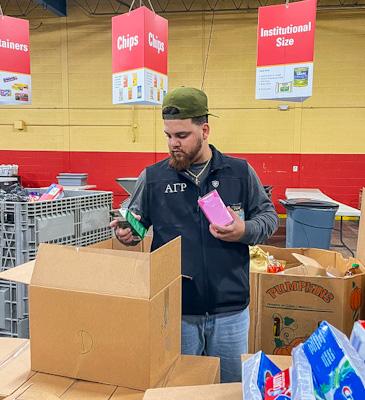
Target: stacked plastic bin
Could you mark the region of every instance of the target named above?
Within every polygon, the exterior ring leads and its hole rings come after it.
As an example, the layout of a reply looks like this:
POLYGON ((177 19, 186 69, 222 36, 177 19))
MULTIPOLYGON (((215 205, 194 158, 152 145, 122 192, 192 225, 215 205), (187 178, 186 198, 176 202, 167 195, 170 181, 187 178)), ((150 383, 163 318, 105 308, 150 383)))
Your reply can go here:
MULTIPOLYGON (((110 217, 110 212, 112 208, 112 192, 88 191, 69 191, 65 190, 63 198, 58 200, 27 203, 5 201, 0 203, 0 271, 5 270, 34 259, 36 256, 38 245, 43 242, 49 243, 85 246, 105 240, 111 237, 112 233, 109 227, 110 217)), ((0 280, 0 336, 25 337, 29 336, 28 321, 28 298, 27 287, 21 284, 11 283, 0 280)), ((27 189, 31 191, 43 191, 38 189, 27 189)))

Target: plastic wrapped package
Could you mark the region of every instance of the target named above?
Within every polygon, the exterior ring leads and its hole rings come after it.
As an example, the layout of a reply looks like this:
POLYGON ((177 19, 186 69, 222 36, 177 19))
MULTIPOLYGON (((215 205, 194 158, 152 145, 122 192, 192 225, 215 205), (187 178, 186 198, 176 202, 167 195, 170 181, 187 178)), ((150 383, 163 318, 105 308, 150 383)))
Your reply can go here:
POLYGON ((323 398, 319 392, 318 386, 313 375, 311 366, 304 352, 303 348, 303 344, 299 344, 298 346, 293 349, 292 354, 293 363, 292 372, 292 400, 323 400, 323 398))
POLYGON ((350 338, 350 342, 359 355, 363 362, 365 362, 365 321, 356 321, 353 327, 353 329, 350 338))
POLYGON ((319 325, 315 332, 311 335, 303 345, 304 352, 310 364, 321 393, 326 400, 338 400, 342 399, 361 400, 365 399, 365 370, 363 362, 358 354, 351 345, 347 336, 325 321, 319 325))
POLYGON ((291 368, 281 371, 277 374, 273 376, 268 378, 265 385, 265 393, 264 400, 292 400, 291 393, 291 368))
POLYGON ((281 371, 261 350, 247 360, 242 362, 242 382, 243 398, 253 400, 262 400, 264 397, 264 393, 266 380, 270 377, 275 375, 281 371))

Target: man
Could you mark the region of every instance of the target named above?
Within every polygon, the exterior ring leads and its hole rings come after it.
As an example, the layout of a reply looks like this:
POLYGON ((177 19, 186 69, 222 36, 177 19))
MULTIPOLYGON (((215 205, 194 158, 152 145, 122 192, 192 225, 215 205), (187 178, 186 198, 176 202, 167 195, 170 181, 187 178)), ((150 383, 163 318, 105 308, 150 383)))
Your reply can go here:
MULTIPOLYGON (((245 160, 225 156, 208 143, 210 128, 208 122, 209 111, 205 93, 197 89, 181 87, 170 92, 163 101, 162 114, 170 157, 144 170, 139 177, 129 207, 138 216, 145 227, 153 226, 153 241, 151 250, 156 249, 177 236, 182 235, 182 269, 183 279, 182 302, 182 354, 188 354, 217 356, 221 358, 221 382, 239 381, 241 377, 240 355, 247 352, 249 321, 249 245, 264 241, 276 230, 278 221, 276 212, 254 171, 245 160), (197 200, 214 189, 218 191, 234 221, 228 227, 210 224, 198 206, 197 200)), ((131 244, 133 237, 130 229, 117 228, 117 220, 111 224, 116 230, 116 235, 123 244, 131 244)))

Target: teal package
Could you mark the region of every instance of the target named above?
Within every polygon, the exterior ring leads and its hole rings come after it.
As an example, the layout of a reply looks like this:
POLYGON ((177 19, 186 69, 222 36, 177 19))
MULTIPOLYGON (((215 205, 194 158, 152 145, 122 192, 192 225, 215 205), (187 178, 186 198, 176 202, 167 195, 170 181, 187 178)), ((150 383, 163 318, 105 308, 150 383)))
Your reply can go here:
POLYGON ((128 209, 119 209, 119 213, 125 220, 128 223, 133 235, 137 236, 141 239, 142 239, 146 236, 147 230, 141 222, 136 218, 134 216, 128 209))
POLYGON ((365 399, 365 373, 361 359, 350 344, 348 339, 343 333, 324 321, 303 345, 304 352, 310 364, 317 383, 322 394, 326 400, 360 400, 365 399))

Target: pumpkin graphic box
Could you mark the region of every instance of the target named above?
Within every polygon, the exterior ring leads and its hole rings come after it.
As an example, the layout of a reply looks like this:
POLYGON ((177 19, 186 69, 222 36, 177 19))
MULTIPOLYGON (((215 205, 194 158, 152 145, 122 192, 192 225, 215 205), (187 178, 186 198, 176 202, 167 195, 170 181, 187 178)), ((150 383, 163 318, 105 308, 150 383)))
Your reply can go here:
POLYGON ((339 252, 319 249, 297 249, 279 248, 268 246, 259 246, 277 259, 286 260, 288 268, 281 274, 257 273, 256 278, 252 279, 251 298, 252 306, 257 310, 254 336, 254 351, 260 349, 268 354, 289 355, 294 347, 307 339, 324 319, 347 335, 350 335, 354 322, 364 316, 365 309, 362 294, 364 290, 365 270, 361 261, 353 258, 346 259, 339 252), (347 269, 354 263, 359 263, 362 272, 352 276, 345 276, 347 269))

